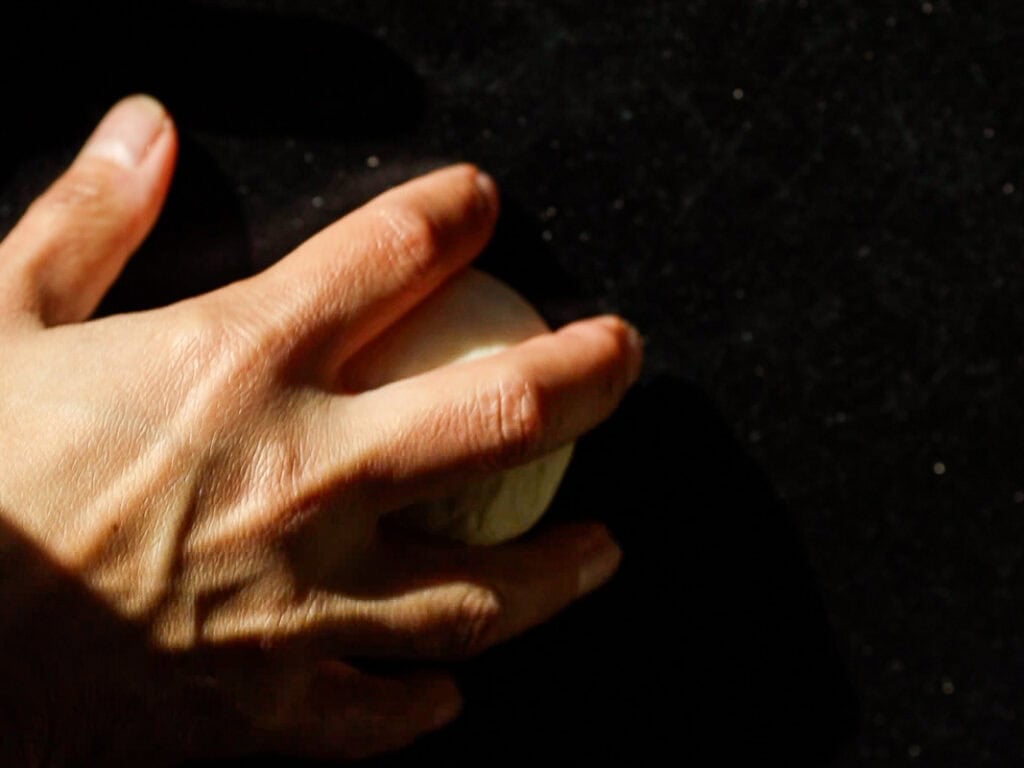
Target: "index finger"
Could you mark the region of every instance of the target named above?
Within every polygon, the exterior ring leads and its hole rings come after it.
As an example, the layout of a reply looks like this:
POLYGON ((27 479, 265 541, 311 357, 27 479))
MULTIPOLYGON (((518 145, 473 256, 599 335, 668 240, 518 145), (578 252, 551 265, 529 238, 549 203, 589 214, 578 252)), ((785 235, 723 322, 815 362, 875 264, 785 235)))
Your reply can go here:
POLYGON ((310 238, 280 262, 245 283, 249 300, 269 309, 261 320, 283 338, 302 340, 320 354, 311 355, 326 381, 341 362, 401 317, 448 278, 476 257, 491 237, 499 206, 495 181, 471 164, 464 164, 438 170, 391 189, 310 238))

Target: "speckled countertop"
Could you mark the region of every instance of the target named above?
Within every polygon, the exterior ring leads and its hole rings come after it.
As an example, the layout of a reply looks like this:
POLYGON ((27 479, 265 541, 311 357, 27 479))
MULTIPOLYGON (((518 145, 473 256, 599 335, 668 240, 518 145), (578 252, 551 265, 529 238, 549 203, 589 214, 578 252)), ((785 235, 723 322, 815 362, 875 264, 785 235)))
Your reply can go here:
POLYGON ((558 2, 222 1, 119 7, 107 4, 22 22, 60 74, 50 76, 7 49, 0 54, 5 100, 0 149, 0 230, 66 159, 96 116, 126 90, 150 90, 171 104, 186 136, 179 184, 160 229, 106 307, 110 310, 160 303, 230 280, 265 265, 374 192, 443 161, 470 158, 492 171, 504 190, 506 214, 485 265, 514 284, 555 323, 596 311, 621 311, 646 332, 649 360, 643 383, 613 420, 584 443, 551 517, 596 516, 608 520, 624 543, 627 558, 616 585, 533 634, 462 668, 469 709, 461 725, 381 764, 417 764, 428 756, 458 761, 495 754, 511 758, 613 756, 646 764, 665 752, 690 765, 758 764, 769 755, 782 765, 1002 766, 1024 762, 1024 396, 1024 8, 1011 0, 835 0, 558 2))

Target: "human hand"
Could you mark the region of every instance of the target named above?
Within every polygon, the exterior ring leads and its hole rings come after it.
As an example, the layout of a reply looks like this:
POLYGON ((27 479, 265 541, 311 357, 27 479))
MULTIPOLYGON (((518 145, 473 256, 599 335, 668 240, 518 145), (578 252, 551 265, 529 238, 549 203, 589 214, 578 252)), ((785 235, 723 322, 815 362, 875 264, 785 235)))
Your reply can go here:
POLYGON ((33 659, 0 659, 0 691, 7 666, 37 671, 43 691, 25 734, 48 734, 48 744, 21 745, 22 754, 43 749, 68 760, 163 759, 264 750, 350 758, 399 747, 457 716, 461 699, 449 676, 436 670, 383 679, 347 662, 368 656, 428 663, 468 657, 540 623, 611 577, 621 554, 599 524, 565 526, 496 548, 466 548, 392 536, 379 524, 389 511, 448 492, 470 478, 525 462, 564 444, 608 417, 639 372, 641 354, 635 331, 614 316, 583 320, 483 359, 453 365, 365 392, 343 389, 346 361, 472 260, 489 239, 499 206, 494 182, 469 165, 446 168, 393 189, 316 235, 266 272, 200 297, 148 312, 89 320, 107 289, 154 222, 167 191, 176 153, 175 131, 162 106, 137 96, 113 108, 65 175, 34 203, 0 246, 0 537, 5 527, 98 601, 125 631, 98 630, 95 620, 56 612, 58 583, 31 570, 0 569, 0 648, 15 631, 33 659), (57 635, 78 661, 67 675, 46 674, 57 635), (98 680, 102 691, 82 692, 86 682, 98 680))

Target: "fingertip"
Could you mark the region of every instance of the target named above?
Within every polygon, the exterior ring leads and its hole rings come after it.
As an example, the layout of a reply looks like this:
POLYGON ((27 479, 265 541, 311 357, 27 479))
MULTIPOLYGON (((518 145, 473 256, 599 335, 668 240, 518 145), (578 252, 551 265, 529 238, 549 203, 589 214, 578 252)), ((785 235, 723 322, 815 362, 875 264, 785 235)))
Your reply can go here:
POLYGON ((143 164, 152 150, 171 126, 171 120, 164 106, 153 97, 143 94, 137 94, 122 99, 109 110, 86 143, 81 153, 82 157, 106 160, 127 170, 135 169, 143 164))
POLYGON ((578 572, 578 595, 582 596, 592 592, 609 581, 618 569, 622 559, 622 550, 611 534, 607 527, 602 524, 594 524, 587 527, 586 534, 580 539, 580 564, 578 572))
POLYGON ((463 212, 465 214, 482 216, 489 221, 495 220, 500 209, 500 195, 497 183, 494 178, 475 164, 470 162, 461 162, 441 168, 434 172, 418 179, 414 179, 409 183, 414 184, 425 180, 433 184, 439 183, 458 199, 464 200, 471 210, 463 212))
POLYGON ((149 114, 154 121, 171 121, 170 116, 166 106, 156 97, 148 93, 138 92, 124 97, 111 108, 111 112, 118 110, 129 109, 149 114))
POLYGON ((628 328, 627 330, 631 364, 630 375, 630 383, 631 385, 638 380, 642 371, 645 357, 645 342, 643 337, 637 327, 630 323, 627 323, 628 328))
POLYGON ((644 354, 644 340, 637 327, 620 316, 614 315, 604 315, 594 319, 595 323, 599 324, 615 337, 618 346, 622 351, 622 355, 626 360, 629 373, 628 381, 630 385, 638 379, 643 366, 644 354))
POLYGON ((116 103, 112 109, 116 109, 124 105, 132 105, 137 108, 150 110, 155 114, 161 114, 167 117, 167 110, 163 103, 153 95, 143 92, 138 92, 127 95, 116 103))
POLYGON ((621 397, 638 379, 642 369, 644 357, 644 342, 639 332, 633 325, 616 315, 603 315, 570 323, 556 332, 562 335, 574 335, 587 340, 594 364, 614 373, 611 379, 611 387, 616 397, 621 397))
POLYGON ((475 166, 472 166, 475 173, 475 181, 481 197, 482 202, 487 209, 494 213, 497 212, 500 206, 500 193, 496 182, 493 177, 486 172, 475 166))
POLYGON ((431 724, 431 729, 435 730, 445 727, 457 719, 463 711, 464 701, 462 695, 454 681, 447 675, 433 675, 429 683, 431 693, 429 698, 433 703, 433 714, 431 724))

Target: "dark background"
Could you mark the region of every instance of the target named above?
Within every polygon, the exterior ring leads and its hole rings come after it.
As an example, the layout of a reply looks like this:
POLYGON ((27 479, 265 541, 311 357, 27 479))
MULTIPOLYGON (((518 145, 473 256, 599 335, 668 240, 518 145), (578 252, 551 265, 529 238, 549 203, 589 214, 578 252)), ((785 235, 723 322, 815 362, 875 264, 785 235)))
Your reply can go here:
POLYGON ((481 263, 519 288, 554 324, 595 312, 620 311, 648 338, 648 365, 641 384, 609 423, 585 439, 549 519, 606 519, 623 543, 626 560, 615 584, 546 626, 459 669, 468 709, 460 724, 380 764, 503 759, 575 764, 591 757, 724 766, 772 759, 785 765, 1015 765, 1024 759, 1024 630, 1020 617, 1024 517, 1024 11, 1013 0, 660 2, 206 1, 0 11, 0 30, 30 46, 0 51, 4 106, 0 130, 0 232, 63 165, 108 105, 129 91, 148 90, 168 103, 183 133, 182 163, 167 214, 104 308, 105 312, 162 304, 261 269, 375 192, 443 162, 468 159, 490 170, 503 189, 505 209, 498 236, 481 263))

